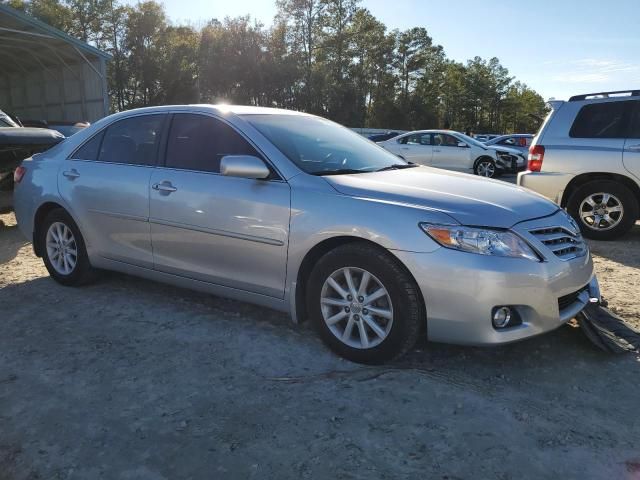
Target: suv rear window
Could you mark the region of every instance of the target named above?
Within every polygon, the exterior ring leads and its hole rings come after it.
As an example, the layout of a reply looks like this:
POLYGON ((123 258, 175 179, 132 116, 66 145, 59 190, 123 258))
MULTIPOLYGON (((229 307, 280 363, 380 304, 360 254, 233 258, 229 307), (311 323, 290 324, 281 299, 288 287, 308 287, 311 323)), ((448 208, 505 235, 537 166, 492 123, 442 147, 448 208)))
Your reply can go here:
POLYGON ((619 102, 599 103, 590 104, 581 108, 571 128, 569 135, 574 138, 625 138, 627 133, 628 117, 626 114, 628 102, 618 101, 619 102))

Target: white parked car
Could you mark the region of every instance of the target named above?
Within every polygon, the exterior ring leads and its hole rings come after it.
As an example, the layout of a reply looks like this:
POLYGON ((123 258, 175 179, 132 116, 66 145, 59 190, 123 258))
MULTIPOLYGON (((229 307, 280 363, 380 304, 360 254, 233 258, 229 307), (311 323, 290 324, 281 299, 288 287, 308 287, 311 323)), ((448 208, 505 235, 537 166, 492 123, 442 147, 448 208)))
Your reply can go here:
POLYGON ((450 170, 465 172, 487 177, 494 177, 502 173, 517 172, 526 168, 526 160, 523 154, 517 150, 500 146, 488 146, 468 136, 458 132, 447 130, 424 130, 410 132, 379 143, 383 147, 407 161, 419 164, 450 170))

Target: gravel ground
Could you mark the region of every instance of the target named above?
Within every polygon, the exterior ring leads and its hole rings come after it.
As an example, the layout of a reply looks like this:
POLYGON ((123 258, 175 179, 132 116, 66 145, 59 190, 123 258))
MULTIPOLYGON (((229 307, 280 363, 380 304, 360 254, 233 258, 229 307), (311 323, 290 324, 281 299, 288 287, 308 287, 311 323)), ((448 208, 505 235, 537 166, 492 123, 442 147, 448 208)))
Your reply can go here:
MULTIPOLYGON (((611 356, 596 350, 575 327, 567 326, 541 337, 510 346, 488 349, 422 344, 402 361, 383 367, 364 367, 343 361, 327 351, 306 324, 296 326, 280 313, 117 274, 105 274, 93 285, 78 289, 62 287, 52 281, 16 228, 13 214, 4 214, 0 238, 0 479, 108 479, 315 478, 554 479, 563 478, 640 479, 640 358, 634 355, 611 356)), ((591 244, 604 293, 619 313, 640 326, 640 225, 621 242, 591 244)))

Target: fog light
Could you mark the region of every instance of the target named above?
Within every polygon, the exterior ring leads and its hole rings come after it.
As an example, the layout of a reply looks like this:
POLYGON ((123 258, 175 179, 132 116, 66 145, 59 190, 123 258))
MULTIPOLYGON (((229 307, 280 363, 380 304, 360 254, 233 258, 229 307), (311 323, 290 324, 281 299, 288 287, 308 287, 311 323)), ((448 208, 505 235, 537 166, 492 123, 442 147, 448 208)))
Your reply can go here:
POLYGON ((504 306, 502 307, 498 307, 494 312, 492 321, 495 328, 504 328, 508 325, 511 320, 512 315, 511 314, 511 308, 504 306))

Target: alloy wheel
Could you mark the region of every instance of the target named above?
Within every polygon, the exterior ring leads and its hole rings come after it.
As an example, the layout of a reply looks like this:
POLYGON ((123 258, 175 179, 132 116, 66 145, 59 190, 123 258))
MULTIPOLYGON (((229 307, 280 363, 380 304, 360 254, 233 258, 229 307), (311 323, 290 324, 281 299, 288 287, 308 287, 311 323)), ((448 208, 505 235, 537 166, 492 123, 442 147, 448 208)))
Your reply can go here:
POLYGON ((76 266, 78 259, 78 249, 76 240, 70 228, 62 222, 55 222, 50 225, 46 235, 46 251, 51 264, 56 271, 62 275, 68 275, 72 273, 76 266))
POLYGON ((580 219, 584 225, 591 229, 602 231, 609 230, 617 226, 623 218, 624 210, 622 203, 617 197, 608 193, 601 192, 591 194, 581 202, 579 210, 580 219))
POLYGON ((487 161, 483 161, 478 164, 477 169, 477 174, 480 176, 491 178, 495 175, 495 165, 491 162, 487 161))
POLYGON ((321 292, 321 311, 325 323, 334 336, 350 347, 360 349, 366 349, 375 347, 383 342, 389 334, 393 323, 393 307, 389 293, 380 280, 372 274, 364 269, 353 267, 344 267, 335 271, 325 280, 321 292))

